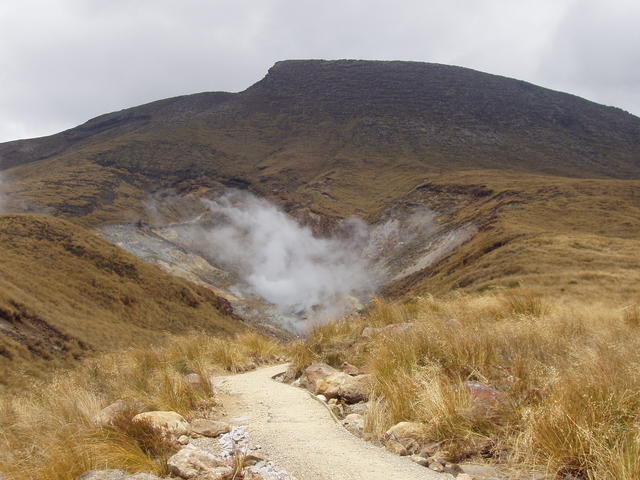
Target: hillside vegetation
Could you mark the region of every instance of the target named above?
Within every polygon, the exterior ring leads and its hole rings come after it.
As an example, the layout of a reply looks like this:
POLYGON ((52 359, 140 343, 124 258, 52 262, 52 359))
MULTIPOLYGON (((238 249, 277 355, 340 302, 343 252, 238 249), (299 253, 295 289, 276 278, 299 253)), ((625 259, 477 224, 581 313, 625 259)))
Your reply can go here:
POLYGON ((162 272, 155 266, 145 263, 78 226, 63 220, 39 215, 22 214, 18 215, 0 215, 0 356, 0 391, 5 388, 24 388, 28 382, 28 375, 41 375, 55 366, 69 365, 85 356, 119 347, 154 344, 167 334, 199 330, 209 334, 226 336, 246 330, 239 320, 231 317, 228 303, 207 289, 162 272))

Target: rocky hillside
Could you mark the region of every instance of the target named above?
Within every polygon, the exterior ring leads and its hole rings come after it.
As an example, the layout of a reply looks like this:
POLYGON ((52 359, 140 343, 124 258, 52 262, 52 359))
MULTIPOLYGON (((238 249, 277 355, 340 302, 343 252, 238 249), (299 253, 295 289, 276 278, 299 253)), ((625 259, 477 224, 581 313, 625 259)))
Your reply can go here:
POLYGON ((133 345, 148 345, 161 339, 165 334, 199 330, 219 335, 229 335, 246 329, 232 314, 228 303, 207 289, 167 274, 104 241, 85 230, 64 220, 38 215, 0 215, 0 391, 4 388, 25 383, 24 373, 38 374, 50 367, 66 365, 92 353, 133 345))

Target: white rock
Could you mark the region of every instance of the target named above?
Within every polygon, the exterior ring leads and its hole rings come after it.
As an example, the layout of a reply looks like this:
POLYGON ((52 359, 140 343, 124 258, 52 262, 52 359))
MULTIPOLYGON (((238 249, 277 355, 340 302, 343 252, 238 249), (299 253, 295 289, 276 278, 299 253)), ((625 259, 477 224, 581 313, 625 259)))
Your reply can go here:
POLYGON ((204 451, 188 447, 181 450, 167 460, 167 465, 169 472, 173 475, 186 479, 202 478, 209 480, 222 480, 232 472, 232 468, 221 458, 204 451))
POLYGON ((231 429, 230 425, 226 422, 216 421, 205 419, 196 419, 191 422, 191 428, 194 433, 205 436, 214 438, 219 436, 230 431, 231 429))
POLYGON ((342 424, 346 429, 352 433, 357 436, 362 436, 364 432, 364 417, 359 414, 349 414, 343 419, 342 424))
POLYGON ((319 394, 321 395, 317 395, 316 398, 321 401, 326 403, 327 401, 327 397, 325 395, 319 394))

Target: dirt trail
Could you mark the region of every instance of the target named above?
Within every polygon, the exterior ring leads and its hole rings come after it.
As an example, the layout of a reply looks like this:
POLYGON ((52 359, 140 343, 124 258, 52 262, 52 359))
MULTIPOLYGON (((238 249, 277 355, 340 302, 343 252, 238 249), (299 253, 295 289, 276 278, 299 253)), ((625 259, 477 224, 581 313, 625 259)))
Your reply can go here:
POLYGON ((272 377, 286 370, 286 365, 277 365, 242 374, 215 378, 215 384, 230 396, 225 399, 225 405, 230 417, 236 417, 235 423, 247 425, 247 431, 253 443, 260 445, 268 458, 300 480, 403 480, 424 479, 441 480, 452 477, 439 474, 412 462, 408 459, 394 455, 381 448, 372 445, 350 434, 334 421, 327 409, 304 390, 274 381, 272 377))

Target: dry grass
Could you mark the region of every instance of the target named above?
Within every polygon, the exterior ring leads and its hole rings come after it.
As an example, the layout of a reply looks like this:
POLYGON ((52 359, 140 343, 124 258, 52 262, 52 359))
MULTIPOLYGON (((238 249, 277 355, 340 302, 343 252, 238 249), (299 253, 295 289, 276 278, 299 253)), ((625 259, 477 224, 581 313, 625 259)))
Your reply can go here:
POLYGON ((640 478, 640 338, 637 334, 638 311, 636 306, 619 309, 593 304, 548 299, 526 290, 488 295, 460 295, 444 300, 427 297, 406 305, 378 301, 368 314, 315 329, 305 345, 296 345, 297 369, 312 361, 326 361, 335 365, 346 359, 371 372, 375 378, 374 395, 366 421, 366 430, 380 438, 389 427, 402 420, 423 422, 425 441, 441 442, 442 452, 454 461, 479 455, 491 457, 495 461, 591 479, 628 480, 640 478), (499 400, 494 404, 481 405, 473 401, 464 385, 465 381, 480 382, 497 389, 499 400), (406 332, 381 334, 366 340, 360 334, 365 326, 380 326, 409 321, 415 326, 406 332))
POLYGON ((165 475, 166 460, 175 450, 175 446, 147 425, 130 422, 131 415, 125 412, 108 428, 97 428, 91 421, 98 411, 118 399, 138 400, 151 410, 173 410, 187 417, 209 415, 216 405, 210 378, 214 373, 241 371, 274 361, 284 353, 281 345, 255 333, 245 333, 229 339, 221 339, 202 334, 169 337, 165 343, 155 348, 136 348, 83 361, 77 368, 54 375, 49 381, 33 383, 28 391, 0 401, 0 469, 8 480, 38 479, 47 480, 71 480, 84 471, 95 468, 119 468, 133 472, 141 471, 165 475), (183 379, 186 373, 199 373, 205 380, 200 388, 195 388, 183 379))

